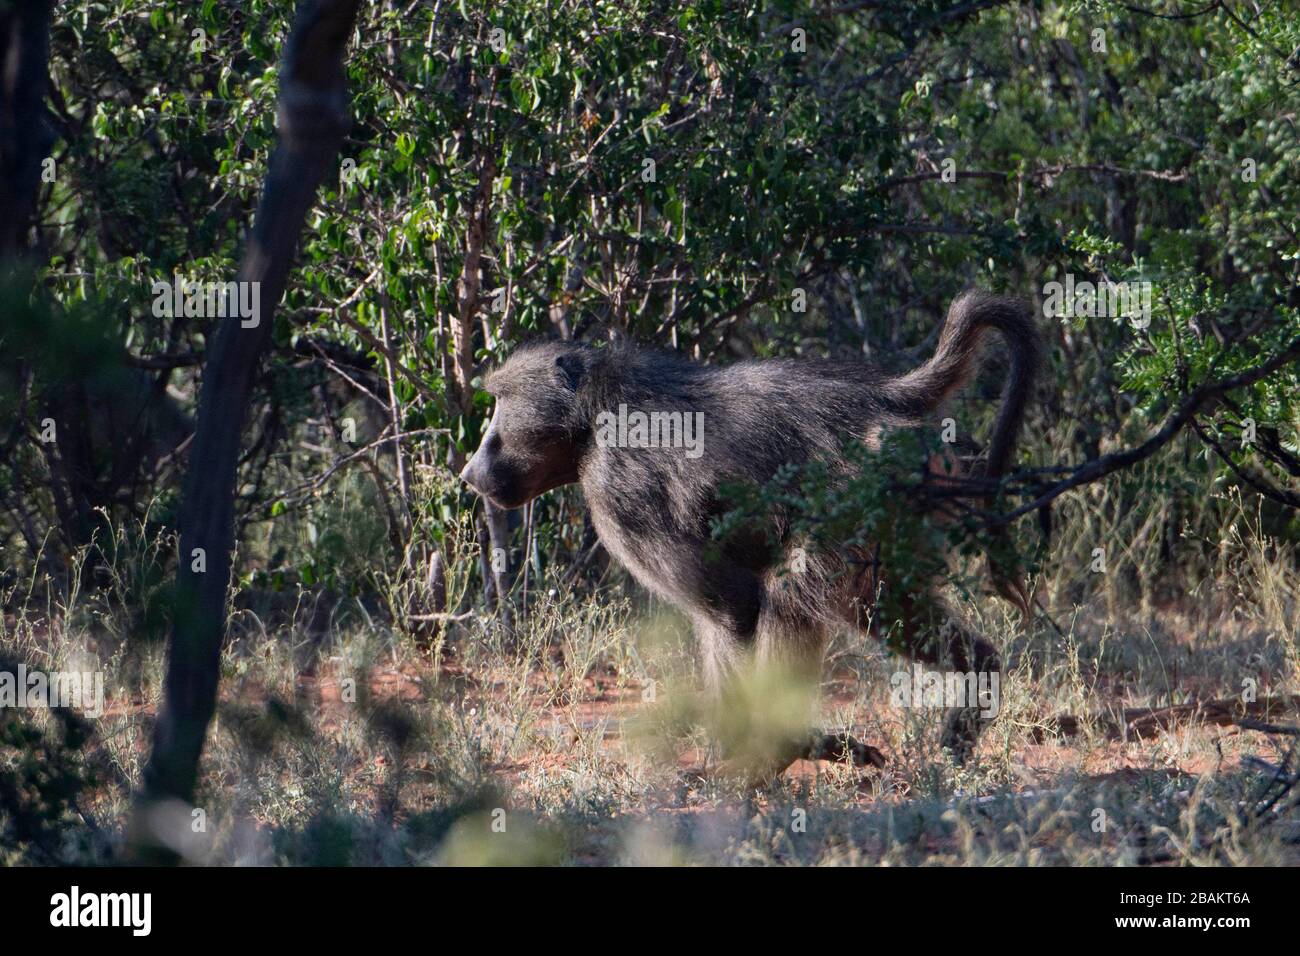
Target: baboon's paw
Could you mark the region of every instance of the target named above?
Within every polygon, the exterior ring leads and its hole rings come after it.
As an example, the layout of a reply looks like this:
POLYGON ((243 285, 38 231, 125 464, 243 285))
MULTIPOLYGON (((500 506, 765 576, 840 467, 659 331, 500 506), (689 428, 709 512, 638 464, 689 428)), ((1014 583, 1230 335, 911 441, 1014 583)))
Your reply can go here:
POLYGON ((860 741, 848 734, 827 734, 812 743, 808 755, 809 759, 816 759, 837 762, 846 762, 855 767, 871 767, 883 770, 887 764, 884 754, 875 747, 860 741))

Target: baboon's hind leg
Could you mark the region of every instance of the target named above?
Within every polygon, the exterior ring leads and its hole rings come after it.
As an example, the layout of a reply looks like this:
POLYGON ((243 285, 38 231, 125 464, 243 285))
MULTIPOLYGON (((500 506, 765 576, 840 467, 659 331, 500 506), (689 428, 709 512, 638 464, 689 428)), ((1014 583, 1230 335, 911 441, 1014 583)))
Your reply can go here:
POLYGON ((998 648, 987 638, 964 625, 949 605, 930 588, 891 602, 896 618, 886 630, 871 620, 870 603, 857 601, 851 614, 856 624, 874 630, 894 650, 910 658, 959 675, 970 675, 973 684, 962 682, 968 692, 965 704, 950 708, 946 715, 941 742, 958 764, 965 764, 973 755, 980 734, 996 712, 1000 681, 1001 663, 998 648), (982 688, 992 692, 992 700, 979 701, 975 692, 982 688))
POLYGON ((932 592, 926 592, 906 603, 898 638, 904 652, 916 659, 948 669, 960 675, 973 675, 975 687, 968 687, 969 694, 965 704, 951 708, 946 716, 940 744, 949 750, 957 764, 964 765, 973 756, 980 734, 995 713, 1000 680, 1001 662, 998 650, 987 638, 964 625, 947 603, 932 592), (993 691, 993 699, 982 706, 974 694, 980 685, 993 691))

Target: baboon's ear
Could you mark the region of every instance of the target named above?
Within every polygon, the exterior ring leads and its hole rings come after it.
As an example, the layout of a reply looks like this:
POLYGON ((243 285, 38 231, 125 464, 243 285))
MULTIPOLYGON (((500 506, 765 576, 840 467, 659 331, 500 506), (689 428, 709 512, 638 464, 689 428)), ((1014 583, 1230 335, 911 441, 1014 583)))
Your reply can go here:
POLYGON ((576 353, 562 353, 556 357, 555 362, 557 373, 564 384, 573 391, 577 390, 585 375, 586 365, 583 355, 576 353))

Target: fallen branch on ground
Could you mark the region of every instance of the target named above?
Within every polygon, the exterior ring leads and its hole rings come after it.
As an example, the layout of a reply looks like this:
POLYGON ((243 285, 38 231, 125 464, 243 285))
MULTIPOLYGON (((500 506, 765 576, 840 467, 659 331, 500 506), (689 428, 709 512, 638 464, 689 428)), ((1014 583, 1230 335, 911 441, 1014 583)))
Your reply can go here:
POLYGON ((1127 708, 1117 717, 1112 713, 1105 713, 1089 718, 1066 714, 1053 716, 1034 730, 1034 741, 1041 743, 1053 736, 1068 737, 1079 736, 1090 723, 1111 740, 1132 740, 1147 737, 1182 726, 1198 724, 1231 725, 1271 733, 1300 734, 1300 729, 1280 726, 1258 720, 1283 714, 1300 712, 1300 694, 1268 696, 1252 702, 1233 699, 1192 702, 1160 708, 1127 708))

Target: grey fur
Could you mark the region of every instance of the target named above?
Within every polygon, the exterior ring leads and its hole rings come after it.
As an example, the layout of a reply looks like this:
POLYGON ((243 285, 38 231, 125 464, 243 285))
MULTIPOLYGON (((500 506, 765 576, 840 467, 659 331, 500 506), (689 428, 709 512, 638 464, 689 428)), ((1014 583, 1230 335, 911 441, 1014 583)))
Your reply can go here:
MULTIPOLYGON (((516 507, 554 486, 579 481, 602 544, 639 582, 692 617, 700 645, 706 679, 720 700, 744 660, 783 661, 816 679, 829 626, 865 623, 869 591, 881 582, 852 572, 837 553, 809 553, 805 574, 784 574, 785 558, 764 547, 712 547, 709 518, 726 509, 717 494, 719 484, 744 478, 764 482, 782 465, 841 456, 844 439, 854 435, 872 445, 883 428, 922 424, 970 376, 985 332, 1002 332, 1013 358, 1004 401, 991 439, 986 473, 999 475, 1009 461, 1038 359, 1038 335, 1022 302, 970 291, 953 302, 933 358, 907 375, 891 377, 862 362, 775 359, 712 367, 641 348, 598 348, 570 342, 550 342, 520 349, 490 375, 485 387, 498 398, 497 411, 480 448, 461 477, 500 506, 516 507), (602 447, 595 439, 599 414, 622 406, 631 410, 699 412, 704 416, 704 453, 693 459, 681 448, 602 447)), ((997 670, 997 653, 988 641, 955 625, 933 594, 919 595, 905 650, 926 661, 947 661, 960 670, 997 670)), ((960 759, 969 754, 979 727, 968 712, 950 714, 945 740, 960 759)))

